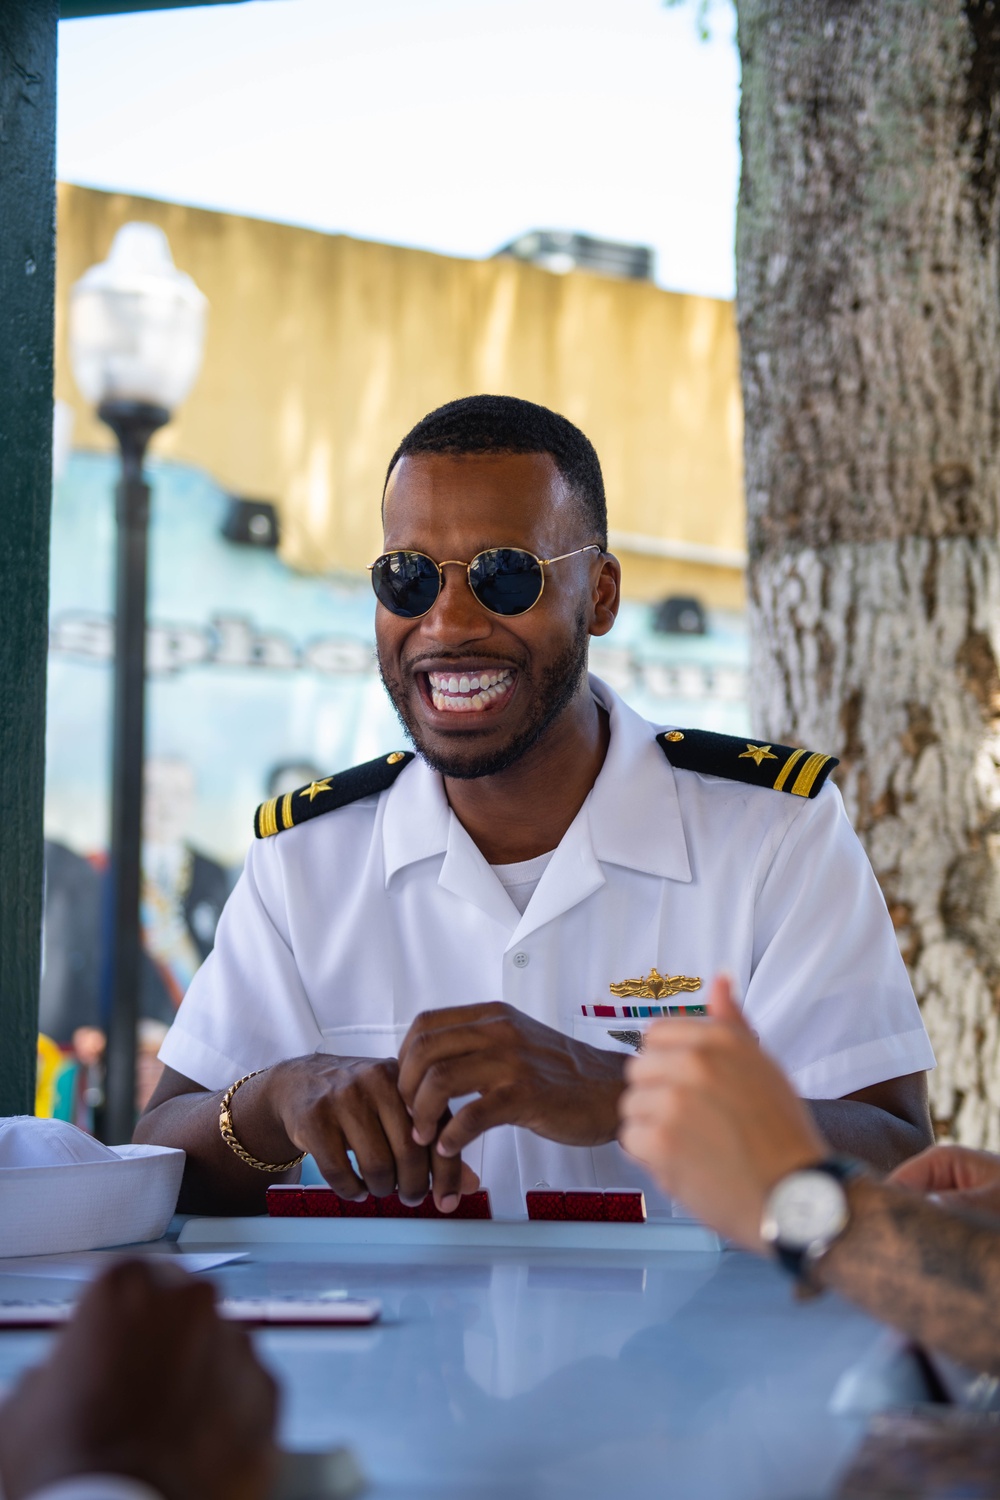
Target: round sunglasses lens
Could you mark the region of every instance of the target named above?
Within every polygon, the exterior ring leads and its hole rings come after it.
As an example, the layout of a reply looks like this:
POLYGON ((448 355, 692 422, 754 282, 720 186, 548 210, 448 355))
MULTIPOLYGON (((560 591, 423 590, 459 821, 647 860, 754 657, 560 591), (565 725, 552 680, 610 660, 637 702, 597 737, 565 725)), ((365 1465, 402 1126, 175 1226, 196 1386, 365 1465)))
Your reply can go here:
POLYGON ((430 558, 414 552, 396 551, 384 555, 377 560, 371 571, 373 589, 380 603, 394 614, 406 618, 416 618, 428 612, 436 600, 439 590, 439 573, 430 558))
POLYGON ((519 549, 497 548, 481 553, 474 561, 470 570, 470 585, 476 597, 485 608, 499 615, 516 615, 527 611, 536 603, 542 591, 543 579, 541 564, 535 556, 519 549))

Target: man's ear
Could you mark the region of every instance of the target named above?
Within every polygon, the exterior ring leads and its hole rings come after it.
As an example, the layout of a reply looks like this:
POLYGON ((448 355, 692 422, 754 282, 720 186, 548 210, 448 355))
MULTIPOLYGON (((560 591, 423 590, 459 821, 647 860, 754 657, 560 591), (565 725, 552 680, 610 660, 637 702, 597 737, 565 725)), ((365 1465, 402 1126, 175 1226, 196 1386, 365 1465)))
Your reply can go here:
POLYGON ((595 583, 589 631, 590 636, 600 637, 608 633, 614 625, 621 603, 621 566, 618 559, 608 551, 600 556, 601 567, 595 583))

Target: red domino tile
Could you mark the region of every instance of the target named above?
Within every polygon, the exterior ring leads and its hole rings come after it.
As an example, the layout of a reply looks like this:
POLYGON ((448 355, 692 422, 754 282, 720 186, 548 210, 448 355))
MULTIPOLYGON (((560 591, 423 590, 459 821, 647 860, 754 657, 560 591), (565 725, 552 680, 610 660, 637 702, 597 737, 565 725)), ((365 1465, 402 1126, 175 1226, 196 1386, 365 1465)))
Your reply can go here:
POLYGON ((526 1193, 526 1203, 529 1220, 542 1221, 565 1220, 567 1216, 564 1193, 548 1190, 531 1190, 526 1193))
POLYGON ((469 1220, 492 1220, 492 1213, 489 1192, 485 1190, 478 1191, 462 1196, 458 1207, 451 1215, 442 1215, 441 1217, 469 1220))
POLYGON ((378 1207, 378 1217, 385 1219, 410 1219, 424 1217, 423 1210, 426 1198, 422 1204, 412 1206, 404 1204, 399 1197, 398 1193, 393 1193, 382 1198, 376 1200, 378 1207))
POLYGON ((624 1190, 603 1192, 605 1219, 609 1222, 634 1222, 641 1223, 646 1221, 646 1213, 644 1195, 641 1190, 624 1190))
POLYGON ((268 1187, 266 1196, 267 1215, 274 1217, 298 1217, 304 1215, 303 1189, 297 1185, 275 1185, 268 1187))
POLYGON ((550 1190, 533 1190, 525 1194, 529 1220, 537 1221, 590 1222, 646 1222, 644 1195, 639 1190, 606 1192, 592 1191, 557 1192, 550 1190))
POLYGON ((302 1213, 309 1217, 342 1217, 342 1200, 330 1188, 317 1185, 309 1185, 302 1190, 303 1206, 302 1213))
POLYGON ((396 1192, 380 1199, 370 1195, 358 1203, 342 1198, 327 1186, 272 1185, 266 1192, 267 1213, 273 1217, 308 1217, 406 1219, 439 1219, 488 1220, 492 1218, 489 1194, 483 1190, 461 1197, 459 1208, 450 1214, 441 1214, 430 1193, 419 1206, 404 1205, 396 1192))
POLYGON ((340 1199, 341 1217, 346 1218, 379 1218, 378 1200, 370 1194, 360 1201, 354 1201, 347 1199, 340 1199))
POLYGON ((565 1206, 565 1218, 570 1221, 581 1222, 603 1221, 605 1217, 603 1194, 595 1191, 569 1191, 564 1194, 565 1206))

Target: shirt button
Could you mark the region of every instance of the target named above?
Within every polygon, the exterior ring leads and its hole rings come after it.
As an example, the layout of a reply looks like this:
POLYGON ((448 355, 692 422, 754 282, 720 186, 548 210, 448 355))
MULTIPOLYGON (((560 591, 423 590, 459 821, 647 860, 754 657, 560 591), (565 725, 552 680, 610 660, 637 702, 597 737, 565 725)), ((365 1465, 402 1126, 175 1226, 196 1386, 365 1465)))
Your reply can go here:
POLYGON ((523 968, 527 966, 530 962, 529 955, 523 951, 518 951, 513 956, 513 962, 516 967, 523 968))

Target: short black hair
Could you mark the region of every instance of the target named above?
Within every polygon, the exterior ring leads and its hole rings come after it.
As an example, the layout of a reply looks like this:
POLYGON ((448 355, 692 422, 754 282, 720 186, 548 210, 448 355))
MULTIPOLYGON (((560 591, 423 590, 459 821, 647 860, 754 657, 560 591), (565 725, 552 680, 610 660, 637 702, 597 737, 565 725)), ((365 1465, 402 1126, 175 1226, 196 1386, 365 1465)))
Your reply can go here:
POLYGON ((430 454, 543 453, 549 455, 568 487, 575 494, 602 550, 607 550, 607 510, 603 477, 596 450, 582 431, 562 416, 541 405, 511 396, 477 395, 456 400, 439 407, 420 420, 400 442, 387 468, 386 486, 397 462, 403 457, 430 454))

